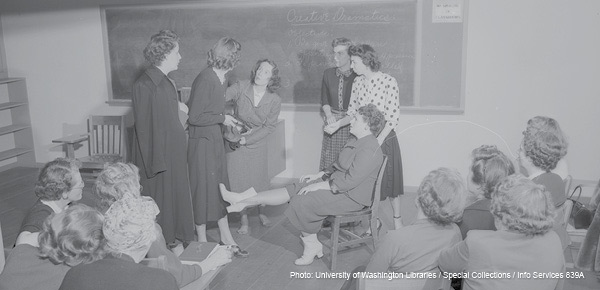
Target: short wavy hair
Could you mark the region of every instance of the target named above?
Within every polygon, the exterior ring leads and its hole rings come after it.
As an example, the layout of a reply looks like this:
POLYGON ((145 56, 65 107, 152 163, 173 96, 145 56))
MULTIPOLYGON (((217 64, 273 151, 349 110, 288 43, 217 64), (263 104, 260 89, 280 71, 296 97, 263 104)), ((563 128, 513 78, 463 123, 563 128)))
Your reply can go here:
POLYGON ((471 152, 472 161, 470 169, 471 171, 471 180, 474 184, 479 185, 485 198, 490 199, 492 193, 495 189, 496 185, 507 176, 515 173, 515 169, 511 160, 501 151, 494 145, 482 145, 471 152))
POLYGON ((234 68, 239 63, 241 55, 241 44, 232 38, 228 37, 224 37, 219 39, 212 49, 210 49, 208 53, 207 64, 210 67, 223 70, 229 70, 234 68))
POLYGON ((380 70, 381 64, 379 60, 378 56, 374 49, 368 44, 359 44, 357 45, 353 45, 348 48, 348 52, 349 56, 357 56, 361 58, 364 65, 365 65, 371 69, 371 71, 376 72, 380 70))
POLYGON ((353 45, 352 41, 349 39, 344 37, 341 37, 333 39, 331 46, 334 48, 338 46, 345 46, 349 48, 349 47, 353 45))
POLYGON ((561 158, 567 154, 568 145, 568 141, 560 127, 559 123, 554 119, 549 117, 543 116, 536 116, 528 120, 526 129, 523 133, 525 139, 530 139, 535 138, 535 135, 539 132, 547 132, 555 135, 558 140, 561 144, 561 158))
POLYGON ((368 104, 363 106, 358 109, 358 113, 369 126, 371 132, 374 136, 378 136, 384 127, 386 123, 385 117, 381 111, 373 104, 368 104))
POLYGON ((106 165, 102 172, 99 175, 96 180, 93 191, 98 199, 98 209, 103 212, 104 212, 116 201, 120 199, 124 196, 129 196, 136 197, 140 196, 141 187, 140 184, 139 169, 134 164, 118 162, 106 165))
POLYGON ((460 174, 456 169, 444 168, 439 168, 430 172, 423 180, 418 188, 416 201, 423 212, 431 222, 443 226, 458 222, 462 219, 462 215, 466 204, 467 189, 460 174))
POLYGON ((43 228, 38 237, 39 245, 40 257, 47 258, 55 264, 64 264, 70 266, 75 266, 79 264, 87 264, 101 259, 106 255, 105 246, 105 241, 102 229, 104 218, 102 214, 96 210, 84 204, 77 204, 69 207, 60 213, 53 214, 44 221, 43 228))
POLYGON ((82 163, 75 159, 62 158, 58 158, 45 164, 43 168, 41 169, 36 183, 35 184, 34 191, 37 197, 43 200, 59 200, 62 198, 62 194, 71 191, 76 184, 75 176, 79 173, 79 169, 82 163))
POLYGON ((273 93, 281 87, 281 79, 279 75, 279 69, 277 65, 274 61, 267 59, 260 59, 255 65, 251 71, 251 75, 250 79, 252 84, 255 84, 255 80, 256 74, 261 65, 266 62, 267 63, 273 67, 272 70, 272 75, 267 85, 267 91, 271 93, 273 93))
POLYGON ((530 159, 533 165, 547 172, 555 169, 560 159, 564 156, 563 152, 565 152, 564 143, 559 136, 551 132, 544 131, 540 131, 535 134, 523 139, 522 149, 526 157, 530 159))
POLYGON ((151 64, 155 66, 160 66, 165 59, 167 55, 177 46, 180 39, 177 34, 170 30, 161 30, 160 32, 152 36, 150 41, 147 45, 143 51, 144 56, 147 61, 151 64))
POLYGON ((530 236, 544 234, 551 230, 554 224, 555 208, 550 195, 542 185, 538 185, 527 178, 519 174, 515 174, 507 177, 498 184, 492 196, 490 210, 499 223, 506 229, 530 236))

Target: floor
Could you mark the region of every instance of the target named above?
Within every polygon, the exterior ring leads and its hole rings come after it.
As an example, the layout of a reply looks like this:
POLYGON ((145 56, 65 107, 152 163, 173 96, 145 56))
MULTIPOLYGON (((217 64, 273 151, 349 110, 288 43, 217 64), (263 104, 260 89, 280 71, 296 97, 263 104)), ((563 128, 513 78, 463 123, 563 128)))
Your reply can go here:
MULTIPOLYGON (((211 289, 217 290, 284 289, 339 289, 345 280, 329 278, 316 278, 315 276, 324 273, 331 273, 329 269, 328 248, 324 247, 325 257, 308 266, 296 266, 292 262, 302 254, 302 246, 298 237, 299 233, 287 220, 283 215, 285 206, 267 207, 266 212, 274 224, 270 227, 264 227, 260 225, 255 208, 250 210, 250 235, 239 235, 236 231, 239 226, 239 215, 235 214, 230 215, 230 226, 234 237, 241 247, 249 251, 251 255, 247 258, 236 258, 221 271, 211 284, 211 289), (312 275, 312 278, 299 278, 307 273, 312 275)), ((33 190, 38 168, 14 168, 0 173, 0 218, 5 248, 14 243, 22 220, 27 210, 36 200, 33 190)), ((370 247, 364 246, 348 250, 339 255, 339 259, 337 272, 351 272, 356 266, 365 264, 370 256, 370 247)), ((592 272, 583 272, 585 279, 567 279, 565 289, 571 290, 586 289, 600 289, 600 283, 592 272)), ((402 206, 405 213, 410 213, 404 223, 411 223, 411 216, 414 216, 414 207, 410 197, 414 198, 414 194, 407 193, 402 206)), ((209 225, 208 234, 210 240, 219 241, 217 225, 209 225)), ((90 193, 90 189, 86 187, 82 201, 87 204, 93 204, 94 200, 90 193)), ((329 232, 321 231, 319 238, 325 245, 329 242, 329 232)), ((572 260, 569 250, 565 257, 568 262, 572 260)), ((572 269, 568 271, 580 271, 572 269)))

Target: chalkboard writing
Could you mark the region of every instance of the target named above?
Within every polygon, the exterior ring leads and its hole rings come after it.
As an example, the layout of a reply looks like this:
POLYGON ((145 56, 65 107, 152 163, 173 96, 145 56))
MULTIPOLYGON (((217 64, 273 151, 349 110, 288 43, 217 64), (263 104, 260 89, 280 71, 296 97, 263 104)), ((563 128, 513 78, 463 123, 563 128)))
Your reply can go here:
POLYGON ((400 88, 401 106, 412 106, 414 101, 416 15, 416 1, 385 2, 313 4, 224 4, 212 5, 202 4, 126 7, 107 7, 103 9, 110 69, 112 98, 116 100, 131 99, 132 84, 148 65, 144 60, 142 51, 152 35, 163 29, 171 29, 180 36, 180 51, 182 58, 178 69, 169 75, 179 87, 190 86, 196 76, 206 65, 207 52, 220 37, 230 36, 242 43, 242 60, 231 74, 235 79, 248 79, 252 68, 258 59, 267 58, 274 60, 279 65, 282 87, 278 92, 284 102, 299 104, 319 104, 323 70, 333 66, 331 42, 335 37, 346 37, 357 43, 368 43, 376 49, 382 62, 381 70, 397 78, 400 88))

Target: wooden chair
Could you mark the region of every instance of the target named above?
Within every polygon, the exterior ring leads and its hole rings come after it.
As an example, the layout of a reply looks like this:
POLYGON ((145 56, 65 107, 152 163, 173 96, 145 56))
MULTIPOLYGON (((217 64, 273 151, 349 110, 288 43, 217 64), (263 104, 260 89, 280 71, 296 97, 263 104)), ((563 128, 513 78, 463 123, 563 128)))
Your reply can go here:
POLYGON ((341 215, 336 215, 328 216, 329 219, 332 219, 331 228, 331 265, 330 267, 333 272, 336 268, 338 251, 342 248, 358 244, 366 244, 367 241, 373 241, 373 249, 375 249, 378 239, 378 216, 380 197, 381 185, 387 161, 387 157, 384 156, 384 159, 378 173, 378 177, 372 193, 372 202, 370 207, 357 212, 341 215), (341 228, 340 224, 357 222, 367 220, 369 220, 370 234, 361 236, 348 229, 341 228))
POLYGON ((88 121, 88 133, 80 135, 73 135, 51 141, 67 145, 67 158, 74 158, 74 146, 87 140, 88 144, 89 156, 78 158, 82 163, 81 171, 82 177, 86 183, 93 183, 100 172, 106 163, 117 162, 122 162, 126 160, 124 116, 99 116, 91 115, 88 121))

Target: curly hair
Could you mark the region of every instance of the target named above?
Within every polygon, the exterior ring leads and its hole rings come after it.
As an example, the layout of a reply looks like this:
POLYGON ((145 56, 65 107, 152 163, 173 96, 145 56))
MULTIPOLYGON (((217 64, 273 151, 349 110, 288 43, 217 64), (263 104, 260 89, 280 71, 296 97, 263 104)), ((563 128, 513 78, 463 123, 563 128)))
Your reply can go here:
POLYGON ((54 214, 47 218, 43 224, 43 228, 38 237, 39 245, 40 257, 47 258, 55 264, 65 264, 71 266, 75 266, 82 263, 87 264, 103 258, 106 254, 105 247, 105 241, 102 229, 104 218, 102 214, 96 210, 84 204, 78 204, 69 207, 60 213, 54 214))
POLYGON ((444 168, 439 168, 430 172, 423 180, 418 188, 416 201, 423 212, 431 222, 443 226, 460 221, 462 217, 463 211, 466 205, 466 187, 460 174, 456 169, 444 168))
POLYGON ((179 39, 176 33, 170 30, 161 30, 160 32, 152 36, 150 41, 147 45, 143 51, 144 56, 147 61, 151 64, 155 66, 159 66, 165 59, 168 54, 178 45, 179 39))
POLYGON ((212 49, 210 49, 208 53, 207 64, 210 67, 223 70, 229 70, 234 68, 238 64, 240 60, 241 44, 232 38, 224 37, 219 39, 212 49))
POLYGON ((515 173, 515 169, 513 164, 509 158, 494 145, 483 145, 471 151, 472 163, 470 168, 471 172, 471 181, 475 184, 479 185, 485 198, 490 199, 492 193, 499 182, 507 176, 515 173))
POLYGON ((35 184, 34 191, 37 197, 43 200, 59 200, 62 198, 62 194, 71 191, 76 184, 75 176, 79 173, 79 169, 82 163, 77 160, 65 158, 58 158, 45 164, 43 168, 41 169, 36 183, 35 184))
POLYGON ((349 47, 353 44, 351 40, 347 38, 343 37, 341 37, 333 39, 331 46, 334 48, 338 46, 344 46, 349 47))
POLYGON ((498 184, 492 196, 490 211, 494 216, 506 229, 530 236, 544 234, 553 228, 555 214, 555 208, 550 195, 542 185, 538 185, 522 175, 516 174, 507 177, 498 184))
POLYGON ((371 69, 371 71, 376 72, 380 70, 381 64, 375 51, 370 45, 366 44, 359 44, 357 45, 353 45, 348 48, 348 52, 349 56, 357 56, 361 58, 364 65, 365 65, 371 69))
POLYGON ((124 196, 140 196, 140 183, 139 170, 134 164, 118 162, 106 165, 102 172, 99 175, 96 180, 93 191, 99 200, 98 204, 98 208, 101 212, 105 212, 115 201, 120 199, 124 196))
POLYGON ((378 136, 384 127, 386 123, 385 117, 381 111, 379 111, 375 104, 368 104, 363 106, 358 109, 358 113, 369 126, 371 132, 374 136, 378 136))
POLYGON ((256 63, 254 67, 251 71, 251 77, 250 75, 251 82, 254 86, 256 74, 261 65, 266 62, 267 63, 272 66, 272 75, 267 85, 267 90, 269 93, 273 93, 278 89, 281 87, 281 79, 279 75, 279 70, 277 65, 274 61, 267 59, 261 59, 256 63))
POLYGON ((549 172, 555 168, 560 160, 564 156, 563 152, 567 152, 560 137, 553 133, 545 131, 540 131, 523 139, 522 149, 528 159, 529 158, 533 165, 547 172, 549 172))
POLYGON ((543 116, 536 116, 528 120, 526 129, 523 133, 524 139, 533 139, 538 132, 547 132, 551 134, 555 135, 558 141, 561 145, 561 154, 560 158, 564 157, 567 153, 568 146, 568 142, 560 127, 558 123, 555 119, 549 117, 543 116))

